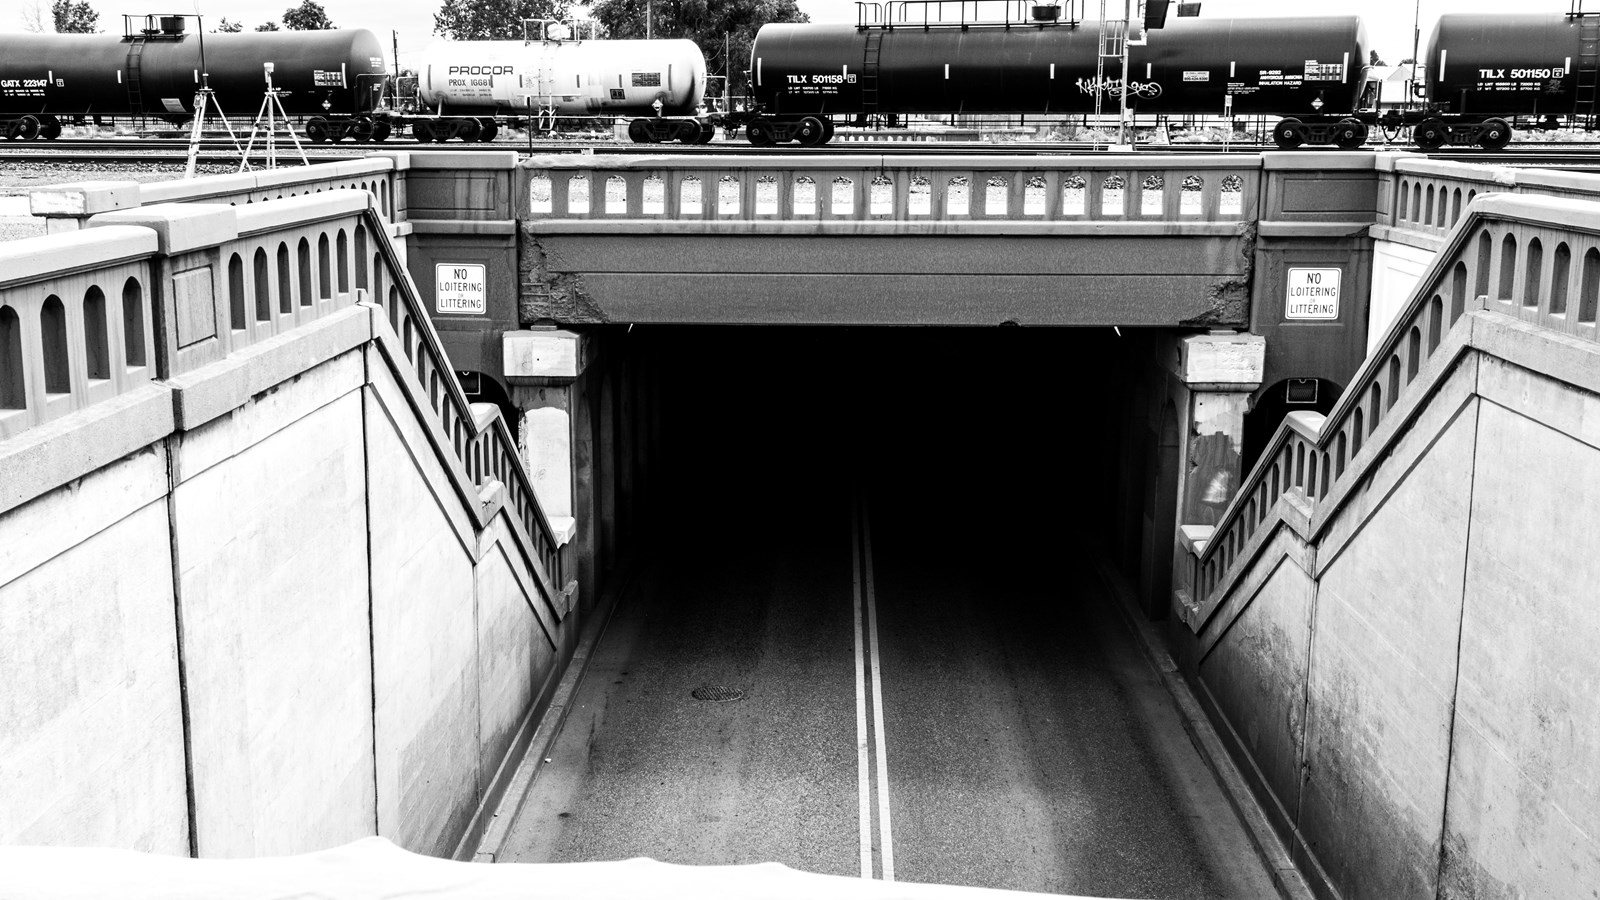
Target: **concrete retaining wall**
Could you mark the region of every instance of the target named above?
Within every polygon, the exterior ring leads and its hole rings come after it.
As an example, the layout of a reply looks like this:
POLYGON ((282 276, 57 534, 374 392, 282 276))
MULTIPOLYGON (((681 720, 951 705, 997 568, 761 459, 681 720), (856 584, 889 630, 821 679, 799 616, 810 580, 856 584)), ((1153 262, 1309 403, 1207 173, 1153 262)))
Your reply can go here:
MULTIPOLYGON (((260 365, 298 360, 293 376, 188 431, 154 427, 138 451, 0 514, 0 718, 0 843, 99 845, 207 856, 294 854, 379 834, 412 851, 448 856, 462 839, 575 642, 578 612, 559 616, 529 569, 510 505, 478 525, 429 429, 398 380, 409 376, 382 309, 357 305, 277 339, 260 365)), ((97 428, 125 428, 114 403, 62 419, 62 434, 81 442, 97 428)), ((226 361, 186 375, 181 389, 203 395, 236 374, 226 361)), ((55 437, 30 431, 36 445, 55 437)))
POLYGON ((1253 561, 1187 645, 1197 680, 1301 864, 1326 897, 1600 896, 1600 783, 1592 772, 1600 753, 1600 618, 1592 598, 1600 564, 1588 538, 1600 529, 1600 347, 1487 313, 1474 313, 1469 327, 1453 330, 1455 363, 1433 373, 1410 425, 1381 453, 1362 457, 1367 469, 1337 508, 1309 519, 1285 497, 1253 561))

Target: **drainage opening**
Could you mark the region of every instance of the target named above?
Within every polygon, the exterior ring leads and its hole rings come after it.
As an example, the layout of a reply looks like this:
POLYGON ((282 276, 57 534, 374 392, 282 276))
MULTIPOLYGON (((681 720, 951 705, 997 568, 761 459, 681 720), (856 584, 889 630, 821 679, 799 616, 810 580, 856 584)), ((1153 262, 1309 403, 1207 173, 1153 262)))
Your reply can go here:
POLYGON ((713 702, 725 702, 743 700, 746 694, 740 689, 726 686, 708 686, 697 687, 691 692, 691 696, 697 700, 713 702))

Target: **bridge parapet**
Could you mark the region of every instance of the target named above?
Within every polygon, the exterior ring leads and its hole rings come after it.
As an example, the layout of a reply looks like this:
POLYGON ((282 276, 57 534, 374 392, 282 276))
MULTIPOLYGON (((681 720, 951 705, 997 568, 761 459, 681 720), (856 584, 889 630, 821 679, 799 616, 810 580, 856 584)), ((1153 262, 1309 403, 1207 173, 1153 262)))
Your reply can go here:
POLYGON ((1431 896, 1448 886, 1545 896, 1574 896, 1598 881, 1600 845, 1588 823, 1573 825, 1568 809, 1595 809, 1590 774, 1600 733, 1550 723, 1597 722, 1594 606, 1595 556, 1580 537, 1596 530, 1596 397, 1600 395, 1600 203, 1567 198, 1481 193, 1469 203, 1402 309, 1326 416, 1288 416, 1215 526, 1183 525, 1174 564, 1175 650, 1272 820, 1321 896, 1431 896))
POLYGON ((0 244, 0 337, 0 441, 94 403, 128 393, 156 376, 149 288, 149 260, 158 250, 157 235, 146 229, 110 228, 68 236, 32 238, 0 244))
POLYGON ((1183 526, 1186 563, 1175 574, 1180 608, 1191 627, 1198 630, 1244 571, 1275 517, 1289 516, 1308 534, 1316 532, 1348 498, 1357 479, 1351 474, 1381 456, 1427 397, 1411 386, 1450 361, 1439 350, 1454 346, 1446 336, 1471 309, 1492 310, 1541 328, 1591 342, 1600 341, 1600 204, 1567 198, 1479 194, 1468 204, 1401 315, 1397 317, 1326 418, 1308 412, 1289 415, 1215 526, 1183 526))
POLYGON ((101 213, 163 203, 210 203, 243 206, 342 189, 359 189, 373 194, 377 211, 392 222, 404 221, 404 173, 409 164, 409 154, 400 153, 363 159, 143 184, 129 181, 96 181, 53 185, 29 191, 31 214, 47 219, 47 234, 85 228, 90 217, 101 213))
POLYGON ((1593 200, 1600 199, 1600 175, 1544 169, 1491 166, 1431 160, 1408 155, 1378 155, 1379 191, 1375 238, 1404 241, 1428 249, 1438 249, 1477 195, 1488 193, 1524 194, 1593 200))
POLYGON ((1037 157, 950 156, 931 164, 926 156, 717 157, 711 160, 680 157, 604 157, 563 155, 528 158, 519 166, 519 217, 528 220, 640 220, 664 222, 732 222, 801 221, 818 223, 907 222, 1048 222, 1059 231, 1060 223, 1124 224, 1130 228, 1251 220, 1256 214, 1261 167, 1260 158, 1128 156, 1037 157))
MULTIPOLYGON (((455 458, 474 490, 500 486, 557 593, 568 583, 573 565, 540 508, 516 444, 497 407, 467 400, 401 258, 389 240, 372 190, 330 189, 263 205, 160 204, 96 214, 86 230, 0 244, 0 359, 0 441, 154 383, 181 384, 185 375, 221 361, 244 357, 255 346, 368 299, 377 301, 399 341, 397 364, 415 373, 421 393, 411 398, 418 412, 438 424, 445 452, 455 458)), ((206 422, 262 389, 286 373, 261 371, 255 381, 242 376, 228 395, 180 392, 171 400, 172 424, 184 429, 206 422)), ((38 492, 84 473, 51 467, 48 483, 12 484, 16 490, 38 492)))

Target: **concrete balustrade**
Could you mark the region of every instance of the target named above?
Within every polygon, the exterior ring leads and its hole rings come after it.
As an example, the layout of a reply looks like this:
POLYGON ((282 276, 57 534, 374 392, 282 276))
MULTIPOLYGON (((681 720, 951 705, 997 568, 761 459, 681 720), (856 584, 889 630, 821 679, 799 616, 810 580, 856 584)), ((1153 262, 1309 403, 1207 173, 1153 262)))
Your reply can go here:
POLYGON ((409 165, 409 154, 400 153, 363 159, 142 184, 128 181, 95 181, 54 185, 29 191, 31 214, 47 219, 47 234, 84 228, 91 216, 113 211, 166 203, 201 203, 243 206, 344 189, 362 190, 373 195, 377 212, 392 222, 404 221, 404 173, 409 165))
MULTIPOLYGON (((1600 175, 1547 169, 1502 167, 1430 160, 1419 157, 1386 154, 1375 157, 1380 183, 1377 224, 1383 229, 1393 229, 1417 237, 1443 238, 1459 221, 1475 196, 1486 193, 1522 194, 1600 200, 1600 175)), ((1388 236, 1380 230, 1376 236, 1388 236)))
POLYGON ((240 206, 188 202, 121 208, 90 217, 83 230, 0 246, 0 365, 8 408, 0 413, 0 637, 63 663, 42 669, 27 655, 0 656, 0 670, 23 726, 0 736, 0 750, 24 776, 0 810, 0 837, 9 842, 118 844, 199 856, 295 852, 378 832, 417 851, 448 855, 470 839, 501 790, 576 639, 574 549, 551 529, 499 407, 467 401, 371 194, 357 187, 240 206), (125 560, 116 567, 84 565, 85 557, 125 560), (259 729, 267 719, 299 723, 293 729, 259 729))
POLYGON ((1255 216, 1261 165, 1259 159, 1140 156, 1062 158, 961 156, 941 157, 933 168, 925 157, 717 158, 713 164, 692 158, 557 156, 528 158, 518 166, 524 219, 658 219, 664 221, 1002 221, 1006 222, 1203 223, 1247 220, 1255 216))
POLYGON ((154 377, 156 359, 151 302, 154 273, 151 262, 158 249, 157 235, 145 229, 116 228, 58 238, 42 237, 0 244, 0 337, 0 440, 73 412, 127 393, 154 377))
MULTIPOLYGON (((499 484, 558 595, 570 579, 569 554, 541 510, 507 425, 492 407, 475 411, 463 393, 402 263, 382 231, 374 193, 359 188, 330 190, 240 207, 198 203, 130 206, 94 215, 83 232, 0 244, 0 348, 7 350, 0 371, 0 438, 114 397, 154 378, 175 379, 354 304, 362 297, 376 297, 401 343, 407 366, 423 388, 419 409, 439 424, 449 450, 477 486, 491 480, 499 484)), ((195 426, 232 407, 239 397, 227 392, 189 395, 178 410, 180 426, 195 426)), ((254 392, 276 382, 286 373, 242 366, 238 390, 254 392)), ((115 203, 119 190, 98 185, 78 192, 84 210, 115 203)))
POLYGON ((1491 309, 1544 329, 1592 342, 1600 339, 1600 207, 1591 202, 1559 198, 1494 194, 1477 197, 1458 221, 1447 246, 1438 254, 1405 312, 1395 319, 1325 420, 1302 413, 1289 416, 1212 534, 1190 536, 1207 541, 1204 552, 1194 553, 1186 600, 1196 619, 1236 568, 1255 530, 1266 523, 1277 500, 1294 491, 1298 501, 1312 505, 1349 488, 1342 480, 1359 455, 1379 453, 1382 438, 1396 433, 1390 422, 1398 405, 1416 403, 1405 393, 1426 369, 1445 364, 1435 359, 1449 331, 1472 309, 1491 309))
POLYGON ((1181 624, 1177 651, 1274 823, 1321 896, 1382 897, 1506 891, 1541 896, 1581 895, 1600 875, 1592 767, 1600 732, 1578 724, 1600 721, 1592 685, 1600 674, 1592 649, 1600 634, 1592 603, 1596 556, 1578 536, 1595 531, 1600 454, 1592 425, 1600 392, 1600 350, 1595 321, 1600 300, 1600 203, 1557 197, 1480 193, 1466 206, 1409 298, 1327 415, 1289 414, 1215 526, 1188 523, 1180 528, 1172 609, 1181 624))

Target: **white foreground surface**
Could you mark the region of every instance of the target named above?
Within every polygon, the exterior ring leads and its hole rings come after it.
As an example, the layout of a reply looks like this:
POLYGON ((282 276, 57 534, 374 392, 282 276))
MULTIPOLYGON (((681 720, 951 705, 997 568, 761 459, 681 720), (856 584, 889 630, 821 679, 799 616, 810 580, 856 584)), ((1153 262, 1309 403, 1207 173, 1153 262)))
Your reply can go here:
POLYGON ((313 854, 259 859, 190 859, 111 849, 40 847, 0 847, 0 898, 196 898, 239 900, 287 900, 300 897, 327 900, 377 900, 400 897, 583 900, 658 898, 665 900, 795 900, 821 898, 978 900, 1054 896, 987 889, 876 881, 801 872, 776 863, 739 866, 679 866, 649 859, 571 864, 479 864, 450 861, 408 853, 382 838, 372 837, 313 854))

